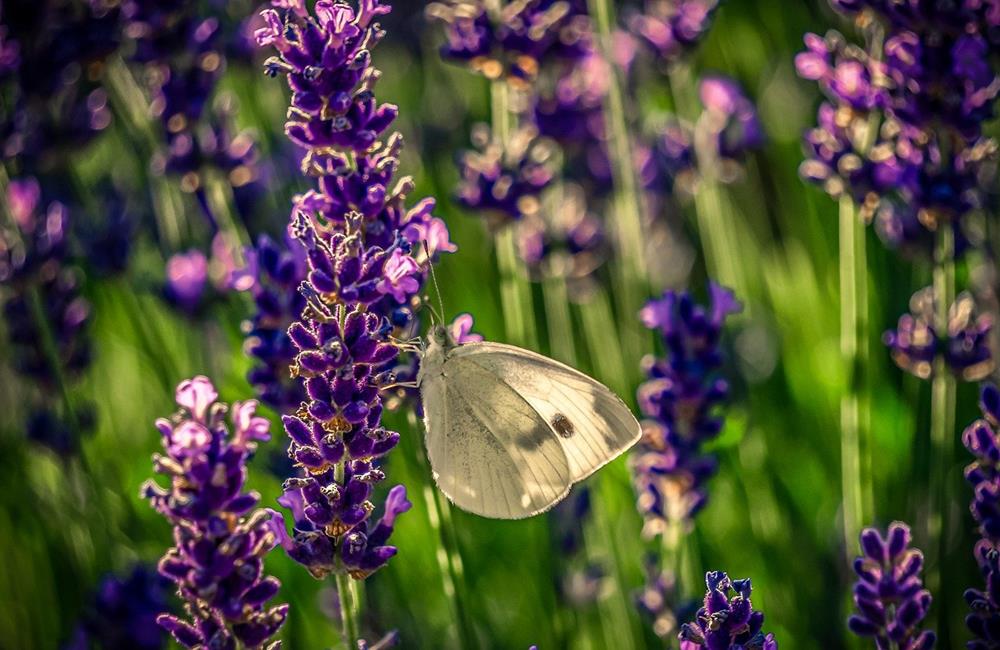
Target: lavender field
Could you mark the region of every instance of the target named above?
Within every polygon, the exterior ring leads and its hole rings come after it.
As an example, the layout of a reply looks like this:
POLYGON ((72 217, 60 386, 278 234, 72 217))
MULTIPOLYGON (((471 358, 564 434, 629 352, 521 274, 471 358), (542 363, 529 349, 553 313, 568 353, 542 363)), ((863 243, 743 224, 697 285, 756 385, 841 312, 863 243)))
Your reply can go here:
POLYGON ((0 2, 0 649, 33 650, 500 648, 722 650, 1000 648, 1000 391, 995 384, 1000 309, 1000 198, 997 105, 1000 98, 1000 0, 45 0, 0 2))

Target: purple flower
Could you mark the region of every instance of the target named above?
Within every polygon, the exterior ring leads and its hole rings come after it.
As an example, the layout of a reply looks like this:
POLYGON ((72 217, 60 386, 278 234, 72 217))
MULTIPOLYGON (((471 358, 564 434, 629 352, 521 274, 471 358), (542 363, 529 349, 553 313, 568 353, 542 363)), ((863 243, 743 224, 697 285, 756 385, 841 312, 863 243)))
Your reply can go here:
POLYGON ((645 617, 650 620, 653 631, 660 639, 675 638, 679 631, 679 620, 687 620, 694 617, 698 606, 696 601, 679 602, 679 598, 675 576, 661 568, 661 560, 654 554, 643 559, 646 578, 644 586, 635 595, 636 604, 645 617))
POLYGON ((110 124, 111 112, 97 75, 80 74, 80 70, 99 69, 120 44, 120 13, 118 8, 104 3, 86 3, 78 7, 58 6, 30 7, 12 6, 8 3, 0 18, 0 80, 4 85, 3 129, 0 129, 0 146, 6 159, 16 160, 22 173, 38 174, 65 167, 66 151, 81 149, 110 124), (58 111, 49 110, 56 105, 60 106, 58 111))
POLYGON ((473 326, 473 315, 464 312, 455 318, 449 328, 454 341, 458 344, 470 342, 480 342, 484 340, 482 335, 472 332, 473 326))
POLYGON ((876 220, 878 233, 888 245, 929 256, 937 227, 954 228, 960 254, 964 248, 961 224, 965 216, 984 205, 983 177, 997 143, 983 135, 983 124, 993 118, 995 101, 1000 91, 1000 80, 991 64, 995 47, 991 40, 998 12, 977 0, 965 3, 836 2, 837 7, 852 14, 866 7, 883 16, 887 30, 882 56, 875 58, 834 31, 823 38, 811 33, 806 36, 806 51, 797 56, 796 65, 801 77, 817 81, 829 100, 820 107, 817 127, 805 135, 807 159, 800 169, 803 177, 820 185, 834 197, 851 196, 860 207, 863 219, 876 220))
POLYGON ((162 436, 165 455, 154 454, 155 470, 171 479, 167 489, 150 480, 143 485, 141 493, 174 527, 174 545, 160 561, 159 572, 177 585, 178 595, 185 601, 186 619, 162 613, 156 621, 185 647, 234 647, 237 642, 249 648, 260 648, 277 632, 286 617, 288 605, 269 607, 265 604, 278 592, 279 581, 263 574, 263 558, 277 543, 266 512, 255 508, 260 497, 255 492, 243 492, 247 474, 246 464, 259 442, 269 440, 268 421, 255 415, 256 401, 233 404, 231 433, 224 420, 229 406, 216 402, 218 395, 210 380, 200 376, 177 385, 176 400, 181 410, 170 419, 157 420, 156 425, 162 436))
POLYGON ((380 460, 398 443, 399 434, 382 427, 383 388, 394 384, 397 372, 410 370, 391 336, 411 337, 419 325, 414 314, 429 266, 437 254, 455 250, 443 222, 433 216, 434 200, 425 199, 408 208, 406 203, 415 183, 408 176, 394 180, 403 139, 396 133, 386 136, 397 114, 396 106, 378 103, 373 90, 380 73, 372 66, 371 50, 384 35, 375 20, 391 9, 377 0, 363 0, 357 5, 320 0, 311 12, 300 2, 289 13, 266 9, 256 40, 278 52, 264 64, 270 75, 285 74, 292 92, 286 135, 305 150, 301 171, 315 182, 313 188, 295 198, 288 232, 304 252, 305 265, 299 289, 304 305, 286 332, 294 349, 289 372, 300 381, 304 395, 298 408, 282 417, 289 440, 288 455, 303 474, 286 480, 279 503, 292 511, 292 533, 278 515, 271 526, 288 554, 318 578, 337 572, 362 580, 394 557, 397 549, 388 543, 397 516, 411 507, 402 485, 390 489, 380 518, 373 523, 375 487, 385 479, 380 460))
POLYGON ((694 48, 707 32, 720 3, 716 0, 646 0, 645 11, 630 17, 628 24, 630 31, 656 55, 663 64, 669 64, 675 62, 694 48))
POLYGON ((522 127, 505 146, 495 140, 487 125, 478 125, 471 136, 476 150, 463 152, 459 159, 461 179, 457 197, 460 204, 469 210, 479 212, 485 216, 490 227, 496 229, 512 221, 517 221, 537 213, 541 206, 541 194, 553 180, 555 175, 552 145, 546 139, 540 138, 533 127, 522 127))
POLYGON ((253 317, 245 326, 246 336, 243 349, 257 361, 246 377, 254 387, 262 402, 282 412, 293 410, 302 402, 305 394, 301 385, 290 376, 290 368, 295 361, 296 351, 287 332, 289 326, 300 316, 305 305, 305 299, 297 290, 306 275, 305 251, 298 242, 289 237, 282 245, 265 236, 260 236, 255 247, 246 251, 247 265, 236 284, 250 291, 256 307, 253 317))
POLYGON ((866 528, 859 536, 863 555, 855 559, 854 570, 859 578, 854 587, 854 600, 858 613, 851 616, 847 623, 850 630, 858 636, 874 638, 879 648, 897 647, 901 650, 928 650, 934 646, 936 638, 933 632, 920 630, 920 624, 927 615, 931 602, 931 595, 923 586, 920 574, 923 567, 923 557, 919 550, 909 548, 911 539, 909 526, 900 522, 894 522, 889 527, 885 538, 874 528, 866 528))
POLYGON ((10 181, 6 201, 14 223, 0 227, 0 284, 6 295, 3 312, 11 359, 16 370, 41 388, 38 403, 26 426, 28 438, 62 455, 71 454, 78 449, 80 437, 93 423, 86 409, 78 407, 69 412, 66 403, 61 406, 51 396, 58 393, 60 380, 72 380, 90 364, 91 349, 87 331, 91 310, 89 303, 80 295, 82 277, 72 260, 68 243, 70 212, 65 204, 55 201, 46 203, 42 198, 40 186, 33 178, 10 181))
POLYGON ((563 201, 546 215, 536 214, 530 215, 515 224, 519 253, 532 277, 539 279, 550 277, 564 278, 569 284, 571 295, 584 293, 593 280, 590 276, 601 266, 608 254, 608 240, 604 222, 595 215, 588 211, 585 192, 580 186, 568 183, 561 186, 563 201))
POLYGON ((738 159, 749 151, 762 148, 765 141, 763 129, 757 114, 756 108, 736 82, 732 79, 720 76, 711 76, 703 78, 699 84, 699 96, 705 109, 703 119, 712 132, 717 134, 717 145, 718 155, 723 158, 738 159))
POLYGON ((192 250, 185 253, 179 253, 174 255, 167 261, 165 294, 168 300, 181 309, 189 313, 194 311, 201 301, 208 282, 208 261, 203 252, 196 250, 192 250))
POLYGON ((910 303, 911 312, 900 317, 897 329, 887 331, 883 338, 891 353, 893 359, 900 368, 922 379, 929 379, 934 371, 934 362, 941 354, 949 370, 964 381, 977 381, 989 375, 995 366, 989 340, 992 327, 992 318, 988 313, 977 314, 974 300, 969 293, 961 293, 949 310, 947 338, 943 340, 937 334, 934 327, 935 312, 933 290, 929 287, 914 294, 910 303))
POLYGON ((446 0, 428 5, 427 16, 443 22, 447 41, 440 51, 444 59, 464 64, 492 80, 505 76, 511 81, 530 84, 536 77, 542 62, 554 60, 573 60, 587 55, 591 49, 592 31, 585 3, 579 0, 529 0, 504 6, 496 20, 492 19, 483 0, 446 0))
POLYGON ((102 579, 66 650, 86 650, 95 646, 108 650, 159 650, 164 647, 166 639, 165 631, 155 624, 157 616, 168 608, 169 581, 151 568, 138 564, 124 577, 109 575, 102 579))
POLYGON ((723 420, 717 413, 728 397, 728 383, 716 374, 723 361, 720 340, 726 316, 740 311, 740 305, 729 290, 710 282, 711 304, 707 307, 697 305, 691 293, 667 291, 660 299, 649 302, 641 313, 643 324, 661 333, 668 354, 662 359, 648 357, 642 361, 648 380, 637 390, 640 409, 646 418, 643 422, 643 436, 631 461, 639 508, 645 518, 644 534, 650 536, 663 533, 671 523, 688 524, 708 500, 704 482, 715 473, 716 463, 714 457, 702 455, 701 447, 721 431, 723 420))
POLYGON ((777 650, 778 646, 773 634, 765 634, 762 630, 764 616, 762 612, 754 610, 750 599, 752 587, 749 579, 731 581, 726 573, 713 571, 706 574, 707 591, 703 606, 699 609, 693 622, 683 624, 679 635, 681 650, 695 650, 702 647, 712 650, 777 650))
POLYGON ((975 458, 965 469, 965 476, 973 489, 973 498, 970 504, 971 513, 978 525, 981 538, 975 546, 974 554, 984 579, 984 590, 970 589, 964 593, 971 610, 965 622, 975 638, 967 646, 974 650, 986 650, 997 647, 1000 642, 1000 540, 1000 437, 997 432, 1000 422, 1000 390, 990 382, 982 385, 980 404, 983 417, 970 425, 963 433, 963 444, 975 458))
POLYGON ((980 539, 975 546, 974 553, 985 583, 985 590, 968 589, 964 596, 971 610, 964 620, 974 639, 966 644, 969 650, 990 650, 1000 645, 1000 551, 996 542, 986 539, 980 539))
POLYGON ((414 259, 397 248, 385 263, 383 267, 383 276, 376 286, 381 293, 390 295, 399 303, 406 303, 409 296, 414 294, 419 290, 420 284, 417 278, 421 272, 421 267, 414 259))
POLYGON ((965 477, 973 488, 974 496, 971 506, 973 517, 979 525, 980 534, 983 538, 991 540, 1000 540, 1000 440, 996 431, 1000 423, 1000 391, 993 383, 984 383, 981 392, 980 407, 984 418, 975 421, 964 431, 962 439, 965 446, 976 459, 965 468, 965 477))

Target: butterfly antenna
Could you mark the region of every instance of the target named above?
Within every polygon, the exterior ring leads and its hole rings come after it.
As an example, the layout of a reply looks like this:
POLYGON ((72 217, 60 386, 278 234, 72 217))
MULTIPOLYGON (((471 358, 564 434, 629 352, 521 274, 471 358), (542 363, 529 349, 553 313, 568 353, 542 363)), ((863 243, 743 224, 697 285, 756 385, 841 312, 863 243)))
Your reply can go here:
POLYGON ((425 253, 426 253, 431 276, 437 297, 440 314, 439 318, 443 327, 445 325, 444 320, 445 309, 442 294, 436 277, 436 273, 431 258, 428 243, 424 240, 425 253))

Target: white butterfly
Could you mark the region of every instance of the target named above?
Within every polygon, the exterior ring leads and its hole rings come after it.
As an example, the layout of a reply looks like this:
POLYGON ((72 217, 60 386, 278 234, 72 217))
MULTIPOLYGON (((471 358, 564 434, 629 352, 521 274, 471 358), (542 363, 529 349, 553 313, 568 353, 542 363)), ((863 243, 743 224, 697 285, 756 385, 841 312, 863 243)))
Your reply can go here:
POLYGON ((565 497, 574 483, 581 481, 634 445, 641 435, 639 423, 621 399, 599 382, 565 365, 525 349, 491 342, 472 342, 458 345, 446 327, 434 326, 423 351, 418 379, 424 410, 427 449, 435 481, 444 494, 460 508, 485 517, 516 520, 544 512, 565 497))

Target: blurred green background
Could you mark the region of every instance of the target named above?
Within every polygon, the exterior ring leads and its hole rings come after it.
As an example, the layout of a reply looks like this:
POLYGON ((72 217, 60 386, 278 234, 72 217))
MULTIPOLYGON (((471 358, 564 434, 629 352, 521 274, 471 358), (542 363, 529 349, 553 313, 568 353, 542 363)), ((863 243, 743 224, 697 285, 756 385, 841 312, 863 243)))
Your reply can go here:
MULTIPOLYGON (((728 0, 691 62, 693 74, 721 71, 738 79, 758 104, 770 143, 749 160, 744 178, 723 189, 723 209, 740 245, 726 252, 737 273, 739 296, 750 308, 728 328, 729 364, 735 395, 725 431, 714 445, 722 464, 709 485, 710 501, 685 544, 688 559, 680 590, 697 599, 704 591, 699 574, 712 568, 754 579, 753 601, 784 649, 866 647, 846 633, 852 576, 842 532, 838 408, 844 382, 838 344, 837 204, 798 178, 801 134, 814 120, 818 91, 795 76, 793 60, 805 31, 850 30, 822 1, 778 2, 728 0)), ((171 543, 169 526, 137 495, 161 441, 152 421, 172 412, 175 383, 198 373, 213 377, 227 402, 251 397, 240 324, 252 312, 248 297, 232 294, 196 319, 180 315, 161 300, 162 251, 141 238, 130 271, 119 279, 86 283, 86 296, 93 306, 94 363, 73 390, 75 398, 96 404, 98 426, 78 458, 63 459, 25 441, 22 424, 32 387, 0 363, 0 648, 55 648, 68 639, 102 574, 157 559, 171 543)), ((485 646, 499 648, 612 648, 676 647, 675 639, 659 640, 634 605, 646 549, 624 458, 589 479, 595 512, 584 521, 586 549, 568 558, 554 541, 552 516, 498 523, 455 511, 454 521, 468 585, 463 603, 485 646), (565 576, 589 563, 606 568, 595 602, 572 604, 558 592, 565 576)), ((396 127, 407 140, 401 170, 416 177, 417 196, 434 195, 460 249, 436 269, 449 317, 467 310, 488 340, 506 341, 492 243, 480 220, 462 212, 451 199, 457 176, 453 160, 475 122, 489 120, 489 83, 438 59, 439 29, 424 20, 420 1, 399 0, 374 60, 383 73, 378 96, 401 107, 396 127)), ((869 282, 873 368, 872 441, 865 453, 873 477, 876 523, 918 519, 928 474, 928 384, 904 375, 892 365, 879 339, 905 309, 911 293, 930 282, 930 269, 898 258, 869 233, 869 282)), ((404 436, 387 467, 388 481, 406 484, 415 506, 397 524, 398 557, 366 582, 363 630, 370 639, 397 628, 403 647, 454 647, 453 614, 442 590, 438 538, 428 520, 429 471, 418 460, 421 433, 404 414, 389 420, 404 436)), ((956 499, 947 523, 946 591, 936 594, 931 618, 944 635, 939 647, 959 647, 964 640, 962 590, 979 582, 971 551, 976 532, 966 507, 969 496, 957 464, 948 475, 956 499)), ((283 585, 280 597, 293 607, 281 636, 290 649, 338 646, 337 626, 322 610, 332 584, 319 583, 277 549, 267 563, 283 585)), ((238 99, 237 123, 257 131, 265 157, 281 146, 287 88, 254 69, 232 67, 221 85, 238 99)), ((112 168, 127 176, 144 163, 129 158, 133 135, 119 118, 106 135, 70 160, 83 186, 112 168)), ((637 120, 652 130, 671 104, 664 76, 641 79, 637 120)), ((699 290, 705 277, 692 201, 678 201, 662 216, 680 225, 697 257, 689 284, 699 290)), ((277 174, 288 176, 287 191, 262 199, 273 233, 283 228, 297 172, 276 158, 277 174)), ((281 483, 267 471, 268 449, 253 460, 250 482, 272 506, 281 483)), ((959 387, 958 430, 975 416, 975 388, 959 387)), ((602 359, 590 356, 580 335, 581 367, 613 385, 621 378, 604 376, 602 359)), ((639 378, 637 360, 628 360, 628 396, 632 399, 639 378)), ((285 447, 274 413, 273 449, 285 447)), ((536 313, 544 313, 540 290, 535 286, 536 313)))

